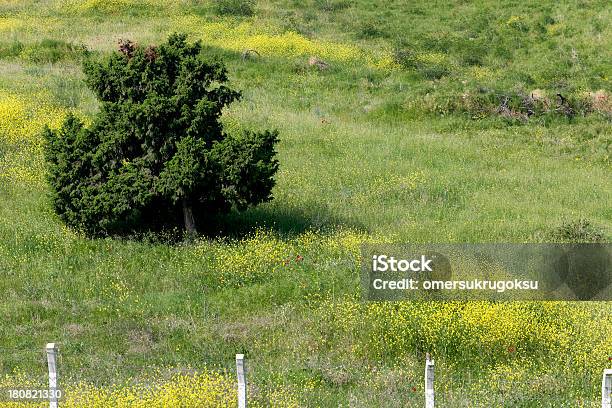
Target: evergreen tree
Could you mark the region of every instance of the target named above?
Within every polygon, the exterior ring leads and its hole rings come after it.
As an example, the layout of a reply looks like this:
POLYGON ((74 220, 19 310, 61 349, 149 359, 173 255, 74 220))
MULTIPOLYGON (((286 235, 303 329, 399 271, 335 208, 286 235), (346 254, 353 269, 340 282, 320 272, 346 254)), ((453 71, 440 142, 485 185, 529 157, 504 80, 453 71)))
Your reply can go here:
POLYGON ((121 41, 119 50, 102 61, 87 60, 84 64, 86 82, 100 100, 100 110, 90 127, 86 127, 79 119, 71 115, 57 132, 45 127, 46 153, 49 181, 52 187, 55 210, 68 225, 92 235, 112 234, 181 223, 189 234, 196 232, 196 224, 209 222, 217 215, 232 208, 240 210, 270 200, 278 163, 275 158, 278 135, 276 131, 225 133, 220 118, 223 108, 239 98, 240 94, 228 87, 227 71, 223 63, 204 57, 199 42, 188 44, 185 35, 174 34, 163 44, 157 47, 141 47, 129 41, 121 41))

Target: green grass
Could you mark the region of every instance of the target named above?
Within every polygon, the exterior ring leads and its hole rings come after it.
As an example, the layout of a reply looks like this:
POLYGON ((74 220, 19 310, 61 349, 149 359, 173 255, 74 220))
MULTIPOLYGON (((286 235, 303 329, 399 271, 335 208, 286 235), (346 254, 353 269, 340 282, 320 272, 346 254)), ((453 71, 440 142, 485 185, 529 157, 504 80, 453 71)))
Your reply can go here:
POLYGON ((295 394, 303 406, 422 406, 422 363, 426 350, 435 353, 439 402, 443 406, 573 407, 597 405, 602 369, 610 366, 611 302, 590 303, 444 304, 363 304, 358 301, 358 251, 360 242, 539 242, 566 236, 579 219, 589 220, 596 236, 609 242, 612 232, 612 174, 610 170, 610 113, 605 107, 589 105, 586 93, 603 89, 610 98, 610 9, 604 1, 543 2, 447 2, 428 5, 331 0, 257 2, 253 16, 216 16, 214 4, 192 0, 166 4, 155 0, 129 10, 117 2, 0 2, 0 108, 5 95, 15 95, 33 116, 41 104, 91 117, 96 111, 96 100, 81 82, 79 43, 102 55, 115 48, 119 37, 155 44, 172 31, 186 31, 207 43, 205 25, 221 21, 220 29, 229 39, 266 35, 280 42, 258 58, 242 59, 240 49, 213 37, 206 52, 225 58, 234 84, 245 96, 223 116, 228 128, 279 128, 279 169, 273 202, 220 220, 217 237, 205 237, 194 243, 165 244, 157 239, 88 239, 64 228, 51 209, 34 127, 23 132, 24 142, 13 143, 5 111, 0 111, 0 303, 0 373, 39 375, 46 369, 41 348, 48 340, 60 343, 63 381, 89 380, 101 386, 142 379, 156 366, 170 371, 207 366, 231 372, 235 352, 246 352, 257 387, 281 386, 295 394), (534 115, 522 118, 524 97, 542 89, 552 108, 537 107, 534 115), (306 63, 312 49, 324 51, 331 68, 320 71, 306 63), (556 110, 555 93, 569 98, 574 116, 556 110), (497 109, 507 95, 513 116, 499 114, 497 109), (301 36, 292 47, 284 32, 292 30, 301 36), (353 47, 347 57, 340 57, 341 46, 353 47), (389 59, 390 65, 370 63, 374 61, 389 59))

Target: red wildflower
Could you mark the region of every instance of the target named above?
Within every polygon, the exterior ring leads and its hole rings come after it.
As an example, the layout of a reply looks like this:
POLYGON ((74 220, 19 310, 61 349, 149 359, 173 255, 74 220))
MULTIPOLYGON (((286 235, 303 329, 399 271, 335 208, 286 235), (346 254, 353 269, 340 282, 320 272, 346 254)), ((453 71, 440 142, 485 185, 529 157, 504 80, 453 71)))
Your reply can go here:
POLYGON ((303 256, 299 255, 298 255, 296 259, 297 262, 299 262, 303 260, 304 259, 303 256))

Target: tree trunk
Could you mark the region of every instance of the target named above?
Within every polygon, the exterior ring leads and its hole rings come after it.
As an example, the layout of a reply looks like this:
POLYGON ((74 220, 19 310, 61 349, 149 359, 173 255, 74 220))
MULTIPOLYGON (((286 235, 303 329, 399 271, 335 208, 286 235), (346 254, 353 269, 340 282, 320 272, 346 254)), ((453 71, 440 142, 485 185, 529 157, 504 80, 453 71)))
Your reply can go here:
POLYGON ((193 236, 197 233, 192 208, 187 198, 182 198, 182 204, 184 220, 185 229, 188 236, 193 236))

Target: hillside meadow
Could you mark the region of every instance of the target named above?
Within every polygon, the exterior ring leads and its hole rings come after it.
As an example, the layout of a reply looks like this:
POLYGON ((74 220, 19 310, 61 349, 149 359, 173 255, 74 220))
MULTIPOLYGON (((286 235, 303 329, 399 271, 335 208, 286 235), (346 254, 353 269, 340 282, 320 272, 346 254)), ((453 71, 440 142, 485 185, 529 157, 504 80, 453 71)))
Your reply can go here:
POLYGON ((606 1, 440 2, 433 3, 348 0, 202 1, 0 0, 0 367, 0 388, 45 384, 45 343, 59 343, 59 379, 67 394, 65 407, 211 407, 235 405, 235 353, 246 354, 252 406, 297 407, 390 407, 423 406, 423 356, 430 351, 436 360, 436 399, 441 407, 600 407, 601 372, 612 365, 612 302, 418 302, 362 303, 359 285, 359 250, 364 242, 609 242, 612 235, 612 180, 610 157, 612 101, 612 11, 606 1), (116 49, 119 38, 146 44, 160 43, 172 32, 187 32, 191 41, 202 40, 206 53, 226 61, 232 83, 244 96, 222 115, 227 130, 278 128, 280 165, 272 202, 210 222, 201 238, 191 242, 176 240, 177 231, 91 239, 65 227, 53 211, 45 178, 41 131, 44 124, 57 128, 69 112, 90 122, 98 102, 83 82, 82 59, 99 58, 116 49))

